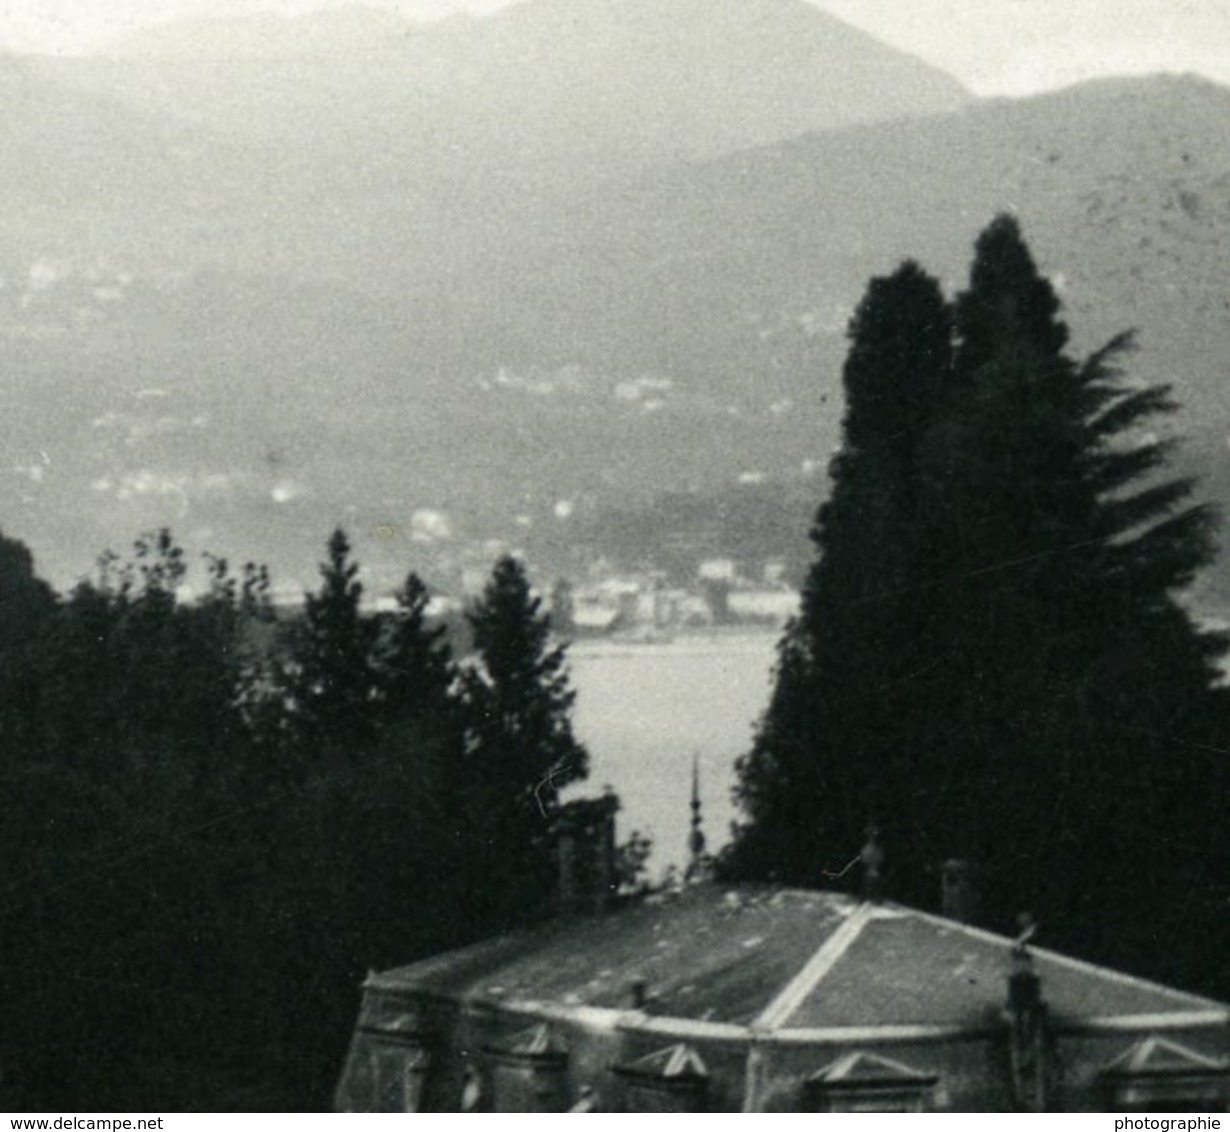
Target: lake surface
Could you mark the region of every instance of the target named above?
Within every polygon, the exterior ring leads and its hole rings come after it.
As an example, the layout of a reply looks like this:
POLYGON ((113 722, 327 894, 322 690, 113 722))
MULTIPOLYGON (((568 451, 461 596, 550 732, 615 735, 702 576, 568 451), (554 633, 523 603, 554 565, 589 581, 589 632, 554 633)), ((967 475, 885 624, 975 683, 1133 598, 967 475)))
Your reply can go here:
POLYGON ((694 756, 699 760, 704 829, 710 850, 717 850, 729 840, 729 826, 736 813, 731 799, 735 759, 748 750, 754 726, 767 705, 779 631, 746 632, 688 636, 662 643, 581 642, 570 647, 571 672, 577 695, 573 727, 592 755, 589 780, 569 793, 591 795, 610 783, 624 804, 618 819, 618 837, 622 842, 634 828, 654 838, 651 875, 686 862, 690 815, 691 770, 694 756))

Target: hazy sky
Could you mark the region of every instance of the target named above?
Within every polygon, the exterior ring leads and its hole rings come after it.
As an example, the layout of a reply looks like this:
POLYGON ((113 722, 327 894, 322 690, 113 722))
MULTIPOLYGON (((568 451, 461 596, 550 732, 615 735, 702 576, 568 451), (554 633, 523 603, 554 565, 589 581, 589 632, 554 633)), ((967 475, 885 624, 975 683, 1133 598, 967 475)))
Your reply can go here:
MULTIPOLYGON (((1230 0, 810 0, 822 8, 945 69, 979 93, 1027 93, 1103 74, 1166 70, 1191 70, 1230 84, 1230 0)), ((290 15, 325 6, 341 6, 339 0, 0 0, 0 44, 12 49, 80 53, 146 24, 182 17, 252 13, 273 10, 290 15)), ((367 0, 369 5, 397 9, 418 19, 464 11, 492 11, 511 0, 367 0)))

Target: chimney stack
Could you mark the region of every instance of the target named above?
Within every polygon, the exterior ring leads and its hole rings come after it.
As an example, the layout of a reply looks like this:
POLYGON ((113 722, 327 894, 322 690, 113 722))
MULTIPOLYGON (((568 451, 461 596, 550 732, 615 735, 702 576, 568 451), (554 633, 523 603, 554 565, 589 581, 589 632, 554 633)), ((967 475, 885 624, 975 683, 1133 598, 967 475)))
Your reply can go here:
POLYGON ((860 853, 859 859, 862 868, 863 899, 870 901, 878 901, 883 895, 883 869, 886 857, 885 853, 878 840, 880 830, 873 821, 866 829, 868 839, 860 853))
POLYGON ((973 862, 962 859, 949 859, 941 867, 941 911, 944 916, 962 923, 973 925, 978 923, 980 918, 981 877, 979 868, 973 862))
POLYGON ((1012 968, 1008 981, 1007 1019, 1009 1027, 1009 1049, 1013 1096, 1018 1110, 1032 1112, 1047 1111, 1050 1098, 1050 1055, 1047 1008, 1042 996, 1041 981, 1035 970, 1028 944, 1036 931, 1036 924, 1026 913, 1020 917, 1021 929, 1012 950, 1012 968))
POLYGON ((562 912, 569 913, 599 911, 612 900, 617 890, 615 839, 615 816, 619 806, 618 798, 611 793, 597 798, 578 799, 561 806, 557 816, 555 834, 558 870, 558 900, 562 912))

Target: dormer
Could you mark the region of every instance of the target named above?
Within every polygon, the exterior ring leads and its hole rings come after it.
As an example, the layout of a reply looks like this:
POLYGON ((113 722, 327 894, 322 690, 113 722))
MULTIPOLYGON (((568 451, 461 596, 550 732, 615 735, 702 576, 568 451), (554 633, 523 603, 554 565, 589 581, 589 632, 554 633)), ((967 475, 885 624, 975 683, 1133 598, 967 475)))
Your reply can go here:
POLYGON ((901 1062, 867 1051, 854 1051, 843 1056, 812 1075, 805 1083, 804 1098, 806 1112, 924 1112, 933 1109, 933 1093, 939 1077, 916 1070, 901 1062))
POLYGON ((430 1066, 430 1054, 416 1017, 402 1013, 364 1031, 370 1040, 369 1053, 373 1111, 411 1113, 421 1111, 425 1079, 430 1066))
POLYGON ((1217 1112, 1226 1111, 1230 1096, 1230 1062, 1213 1058, 1170 1039, 1151 1036, 1135 1043, 1107 1064, 1100 1075, 1108 1108, 1115 1111, 1217 1112))
POLYGON ((567 1110, 567 1052, 552 1027, 544 1023, 522 1030, 501 1041, 491 1043, 482 1048, 484 1062, 489 1066, 493 1109, 499 1112, 563 1112, 567 1110))
POLYGON ((688 1043, 677 1043, 614 1069, 623 1082, 624 1108, 630 1112, 664 1112, 677 1113, 702 1112, 706 1110, 709 1080, 709 1072, 699 1053, 688 1043))

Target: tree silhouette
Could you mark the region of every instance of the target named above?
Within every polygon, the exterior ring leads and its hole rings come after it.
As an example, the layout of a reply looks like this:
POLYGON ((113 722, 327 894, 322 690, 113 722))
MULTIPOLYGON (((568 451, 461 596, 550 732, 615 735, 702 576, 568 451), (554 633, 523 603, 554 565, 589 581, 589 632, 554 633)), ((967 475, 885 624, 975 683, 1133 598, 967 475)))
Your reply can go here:
POLYGON ((377 624, 361 612, 362 585, 357 579, 359 566, 350 559, 350 543, 340 527, 329 537, 326 560, 320 565, 321 585, 318 592, 306 595, 303 619, 293 634, 294 675, 291 684, 298 742, 342 755, 346 747, 359 748, 376 736, 379 684, 376 662, 377 624))
POLYGON ((741 762, 738 793, 746 818, 726 865, 732 872, 820 884, 859 850, 864 823, 873 818, 884 828, 893 893, 926 904, 938 895, 935 870, 947 857, 975 858, 988 878, 987 913, 1004 927, 1021 907, 1034 908, 1054 941, 1166 976, 1203 969, 1192 956, 1208 943, 1160 947, 1139 915, 1140 901, 1210 925, 1225 889, 1209 879, 1227 851, 1222 825, 1204 791, 1225 779, 1225 759, 1210 753, 1226 715, 1216 662, 1226 647, 1222 636, 1197 630, 1177 598, 1211 554, 1211 511, 1186 503, 1193 484, 1163 476, 1167 448, 1144 425, 1173 406, 1168 389, 1128 386, 1119 369, 1132 344, 1123 334, 1081 361, 1071 358, 1055 292, 1038 272, 1014 219, 1002 215, 979 236, 969 286, 949 311, 936 286, 911 264, 872 284, 851 326, 844 447, 831 466, 832 492, 812 534, 819 553, 805 587, 802 609, 780 649, 777 685, 751 751, 741 762))
POLYGON ((410 572, 397 594, 398 611, 387 628, 380 652, 379 662, 382 673, 382 692, 386 717, 391 721, 420 718, 425 715, 443 716, 450 708, 450 693, 456 677, 444 625, 429 625, 427 612, 430 596, 427 586, 416 573, 410 572))
POLYGON ((919 520, 920 468, 928 432, 942 407, 952 369, 951 314, 937 282, 908 261, 890 276, 873 280, 850 325, 851 346, 843 372, 846 399, 844 445, 830 467, 834 491, 820 510, 811 537, 820 555, 806 581, 800 615, 787 631, 779 652, 776 689, 750 754, 740 763, 738 796, 750 820, 738 839, 735 856, 755 871, 802 883, 814 883, 858 850, 871 815, 899 830, 901 815, 887 813, 908 794, 899 776, 911 773, 901 730, 901 689, 921 663, 926 608, 913 590, 923 559, 923 531, 919 520))
POLYGON ((572 733, 570 715, 575 694, 569 686, 565 646, 553 643, 550 621, 518 560, 507 556, 497 562, 482 598, 469 613, 477 664, 466 672, 465 691, 467 730, 468 835, 472 866, 482 917, 489 922, 522 919, 539 909, 554 889, 556 870, 551 847, 552 821, 558 809, 561 789, 587 776, 588 754, 572 733))

